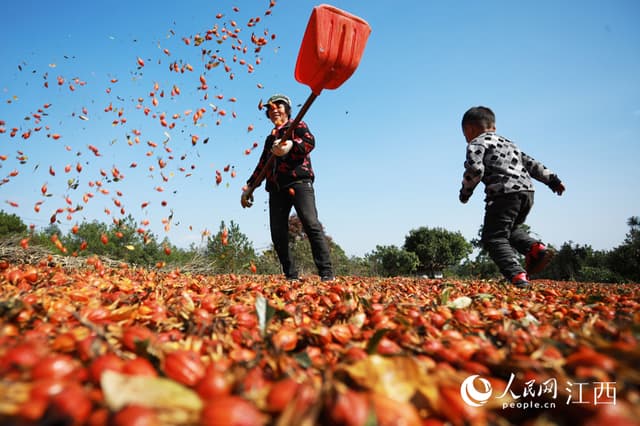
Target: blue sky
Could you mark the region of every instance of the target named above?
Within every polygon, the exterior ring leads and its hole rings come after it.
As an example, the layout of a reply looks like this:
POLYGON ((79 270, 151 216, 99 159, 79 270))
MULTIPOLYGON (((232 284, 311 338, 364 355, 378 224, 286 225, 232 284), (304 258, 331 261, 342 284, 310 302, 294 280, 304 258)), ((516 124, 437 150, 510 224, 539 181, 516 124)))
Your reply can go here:
MULTIPOLYGON (((561 198, 537 182, 536 202, 527 222, 544 241, 558 246, 567 241, 606 250, 621 244, 628 230, 627 217, 640 215, 639 172, 640 141, 640 4, 634 1, 513 2, 375 1, 336 0, 330 4, 368 20, 373 29, 358 69, 338 90, 323 90, 305 118, 318 143, 312 157, 319 216, 327 232, 350 255, 362 256, 380 245, 402 245, 409 231, 421 226, 442 227, 474 239, 482 220, 484 206, 482 185, 466 206, 457 201, 466 150, 459 122, 464 111, 474 105, 489 105, 497 114, 497 130, 558 174, 568 188, 561 198)), ((269 1, 156 1, 153 6, 120 0, 91 4, 68 0, 57 2, 27 0, 6 4, 2 29, 4 67, 0 71, 0 116, 5 132, 0 134, 0 177, 9 180, 0 186, 1 208, 38 227, 47 226, 56 209, 83 205, 69 220, 66 211, 55 216, 65 232, 75 223, 88 220, 111 221, 123 208, 139 222, 149 220, 149 228, 162 239, 165 235, 177 246, 199 245, 204 230, 216 233, 222 221, 236 222, 258 250, 270 246, 266 193, 259 187, 253 209, 242 209, 239 202, 242 185, 253 170, 270 123, 257 105, 274 93, 286 93, 300 106, 311 90, 294 78, 295 61, 312 8, 320 3, 303 0, 278 0, 268 16, 269 1), (203 35, 215 26, 239 32, 225 40, 186 45, 182 38, 203 35), (223 57, 231 72, 222 65, 206 71, 202 58, 223 57), (252 32, 268 41, 257 55, 250 41, 252 32), (114 166, 125 177, 116 182, 104 180, 101 169, 110 177, 114 166), (173 62, 191 66, 194 71, 174 72, 169 69, 173 62), (197 124, 185 111, 207 110, 197 124), (176 123, 172 130, 160 125, 160 113, 176 123), (172 217, 170 232, 164 232, 162 219, 172 217), (208 90, 200 90, 200 74, 206 78, 208 90), (101 181, 108 194, 100 193, 94 182, 101 181), (87 145, 97 146, 100 156, 95 156, 87 145), (216 170, 222 174, 222 184, 216 185, 216 170), (255 66, 251 74, 241 59, 255 66), (246 24, 258 16, 261 20, 251 27, 246 24), (136 106, 150 107, 149 116, 136 106), (87 203, 82 200, 86 193, 94 193, 87 203), (256 141, 260 147, 245 155, 256 141), (169 95, 175 85, 181 94, 169 95), (31 129, 28 140, 20 136, 31 129), (33 209, 41 201, 39 214, 33 209)))

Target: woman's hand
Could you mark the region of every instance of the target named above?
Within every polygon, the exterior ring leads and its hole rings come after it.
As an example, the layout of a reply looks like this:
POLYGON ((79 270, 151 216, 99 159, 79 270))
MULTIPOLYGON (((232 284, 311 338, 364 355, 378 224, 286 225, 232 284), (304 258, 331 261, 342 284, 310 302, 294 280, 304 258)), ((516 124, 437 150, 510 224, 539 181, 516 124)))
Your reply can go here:
POLYGON ((291 149, 294 143, 290 140, 283 141, 279 139, 274 142, 274 143, 272 147, 271 152, 276 156, 280 157, 286 155, 291 149))

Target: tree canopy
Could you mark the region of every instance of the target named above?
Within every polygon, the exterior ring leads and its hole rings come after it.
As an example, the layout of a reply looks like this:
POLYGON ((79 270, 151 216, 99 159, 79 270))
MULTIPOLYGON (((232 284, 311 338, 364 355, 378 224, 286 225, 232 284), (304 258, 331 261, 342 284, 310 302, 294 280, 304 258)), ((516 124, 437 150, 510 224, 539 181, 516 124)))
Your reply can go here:
MULTIPOLYGON (((273 246, 257 254, 252 243, 235 222, 221 222, 217 234, 204 239, 201 248, 193 245, 188 249, 177 248, 166 238, 161 241, 151 232, 138 225, 131 216, 109 224, 97 222, 85 222, 74 225, 68 233, 63 233, 55 222, 40 230, 26 226, 18 216, 0 210, 0 242, 17 244, 15 237, 43 247, 55 254, 66 256, 101 256, 139 266, 159 266, 194 267, 214 273, 243 273, 278 274, 282 272, 273 246)), ((409 231, 403 246, 379 245, 363 257, 349 257, 333 238, 327 235, 332 261, 336 275, 377 276, 409 276, 415 274, 433 275, 439 272, 451 275, 501 279, 497 269, 480 246, 477 238, 468 243, 459 232, 452 232, 442 228, 420 227, 409 231), (473 259, 469 257, 474 247, 480 250, 473 259)), ((629 231, 621 244, 610 251, 597 251, 589 246, 566 242, 556 250, 557 254, 549 265, 538 277, 559 280, 571 280, 593 282, 640 282, 640 218, 636 216, 628 218, 629 231)), ((302 274, 315 274, 316 270, 307 236, 298 217, 292 214, 289 224, 291 249, 302 274)))
POLYGON ((409 232, 405 239, 404 249, 409 252, 415 253, 419 261, 418 268, 418 272, 428 274, 432 276, 437 272, 442 272, 447 268, 456 265, 473 251, 470 243, 464 238, 460 232, 452 232, 442 228, 436 228, 420 227, 409 232))

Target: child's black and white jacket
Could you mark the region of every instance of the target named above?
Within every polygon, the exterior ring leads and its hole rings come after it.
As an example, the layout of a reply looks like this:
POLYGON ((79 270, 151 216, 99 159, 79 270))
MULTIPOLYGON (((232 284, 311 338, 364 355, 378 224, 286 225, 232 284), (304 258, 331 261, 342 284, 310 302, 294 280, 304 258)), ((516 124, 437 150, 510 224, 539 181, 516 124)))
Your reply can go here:
POLYGON ((465 167, 459 198, 462 202, 466 202, 471 196, 476 186, 482 181, 485 185, 486 200, 488 201, 502 195, 512 193, 524 191, 534 191, 532 178, 545 184, 554 190, 561 182, 557 175, 540 163, 520 150, 513 142, 493 132, 485 132, 474 139, 467 145, 465 167))

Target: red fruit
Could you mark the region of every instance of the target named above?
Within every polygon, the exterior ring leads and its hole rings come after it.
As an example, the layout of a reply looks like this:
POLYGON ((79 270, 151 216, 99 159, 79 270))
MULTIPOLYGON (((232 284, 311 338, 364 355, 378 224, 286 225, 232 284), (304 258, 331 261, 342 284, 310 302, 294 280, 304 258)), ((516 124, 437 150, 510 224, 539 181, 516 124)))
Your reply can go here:
POLYGON ((35 380, 49 378, 57 378, 62 379, 71 378, 76 375, 80 367, 79 363, 73 358, 67 355, 59 355, 51 355, 39 361, 33 368, 31 372, 31 376, 32 380, 35 380))
POLYGON ((442 328, 446 321, 446 318, 441 313, 435 312, 430 312, 429 317, 429 322, 434 326, 437 328, 442 328))
POLYGON ((93 323, 101 324, 107 322, 108 322, 110 315, 110 311, 102 306, 97 306, 99 307, 84 309, 81 315, 88 320, 93 323))
POLYGON ((262 369, 258 367, 254 367, 247 372, 242 380, 242 389, 245 394, 258 393, 267 386, 267 382, 265 378, 265 373, 262 369))
POLYGON ((195 388, 196 391, 203 400, 207 400, 214 399, 221 396, 225 396, 230 394, 232 386, 232 382, 227 377, 223 371, 215 366, 215 364, 210 364, 207 368, 204 376, 198 383, 195 388))
POLYGON ((292 351, 296 347, 298 340, 297 335, 295 330, 285 328, 281 328, 272 338, 274 346, 278 349, 284 351, 292 351))
POLYGON ((237 315, 236 314, 237 324, 240 327, 248 328, 250 329, 256 327, 258 324, 257 316, 252 312, 242 312, 237 315))
POLYGON ((209 295, 204 296, 201 301, 201 308, 204 309, 210 313, 215 313, 218 307, 217 299, 218 299, 216 295, 212 294, 207 294, 209 295))
POLYGON ((616 366, 616 361, 613 359, 603 354, 597 352, 590 348, 585 347, 572 354, 566 358, 566 366, 574 369, 578 366, 585 366, 599 368, 605 371, 614 371, 616 366))
POLYGON ((469 340, 460 340, 458 341, 453 341, 451 344, 451 349, 455 352, 464 360, 469 360, 478 349, 478 345, 476 343, 469 340))
POLYGON ((104 371, 109 371, 122 372, 124 365, 124 360, 112 353, 107 353, 96 358, 90 365, 89 370, 90 377, 94 382, 99 384, 101 378, 104 371))
POLYGON ((437 411, 453 424, 483 424, 487 413, 481 408, 473 407, 465 403, 462 399, 459 387, 445 386, 439 386, 440 406, 437 411))
POLYGON ((156 412, 151 408, 139 405, 129 405, 117 412, 113 417, 111 424, 113 426, 160 426, 161 424, 156 412))
POLYGON ((35 283, 37 281, 38 277, 38 271, 36 267, 32 266, 28 266, 24 271, 23 274, 23 278, 29 282, 31 283, 35 283))
POLYGON ((89 417, 87 421, 87 426, 105 426, 109 425, 110 413, 108 409, 104 408, 100 408, 93 410, 89 417))
POLYGON ((54 351, 67 353, 75 350, 77 346, 75 335, 71 332, 65 332, 57 335, 53 340, 50 346, 54 351))
POLYGON ((285 378, 273 384, 267 396, 267 409, 271 412, 277 413, 282 412, 289 402, 293 400, 300 386, 298 382, 291 378, 285 378))
POLYGON ((19 407, 18 411, 18 415, 23 419, 27 420, 31 422, 35 422, 43 416, 48 405, 48 400, 44 398, 30 398, 22 403, 19 407))
POLYGON ((471 327, 481 326, 482 324, 478 312, 474 310, 459 309, 454 312, 453 316, 461 325, 471 327))
POLYGON ((196 352, 188 350, 177 350, 166 355, 163 364, 163 370, 168 377, 185 385, 191 387, 197 384, 205 375, 206 368, 199 356, 196 352))
POLYGON ((147 358, 138 357, 126 362, 125 361, 122 371, 124 374, 133 375, 153 377, 157 377, 158 373, 151 362, 147 358))
POLYGON ((346 350, 346 351, 344 355, 347 361, 350 362, 354 362, 362 360, 368 357, 368 355, 366 351, 362 348, 354 346, 353 346, 346 350))
POLYGON ((341 344, 345 344, 350 341, 353 336, 351 329, 347 324, 336 324, 331 327, 330 331, 333 338, 336 342, 341 344))
POLYGON ((336 396, 335 401, 330 409, 329 414, 331 424, 337 424, 345 426, 360 426, 365 425, 369 414, 369 401, 366 394, 348 389, 344 392, 339 392, 336 396))
POLYGON ((17 367, 21 369, 33 367, 41 358, 36 349, 33 345, 27 343, 23 343, 7 350, 4 356, 0 357, 0 371, 5 371, 17 367))
POLYGON ((393 426, 397 425, 410 426, 421 426, 421 419, 415 407, 411 404, 407 402, 400 402, 379 394, 373 393, 371 397, 375 412, 378 426, 393 426))
POLYGON ((127 349, 133 352, 137 352, 137 350, 140 344, 144 344, 145 341, 152 341, 154 336, 153 332, 145 326, 130 326, 124 330, 122 338, 122 345, 127 349))
POLYGON ((22 279, 23 278, 23 274, 20 270, 16 269, 7 270, 7 271, 5 275, 7 281, 14 285, 18 284, 22 279))
POLYGON ((86 392, 80 385, 73 384, 66 387, 60 392, 54 395, 51 399, 51 405, 55 413, 71 420, 73 425, 81 425, 85 423, 91 413, 92 408, 92 404, 86 392))
POLYGON ((402 348, 396 343, 392 340, 384 336, 379 342, 377 346, 377 353, 381 355, 396 355, 402 352, 402 348))
POLYGON ((205 326, 209 325, 212 321, 212 317, 210 313, 210 312, 205 309, 201 308, 197 308, 193 310, 192 314, 193 322, 198 325, 202 325, 205 326))
POLYGON ((82 361, 86 362, 94 358, 98 354, 100 349, 104 342, 93 335, 89 336, 76 342, 76 348, 75 348, 78 358, 82 361))
POLYGON ((204 406, 201 415, 201 426, 261 426, 265 424, 265 420, 261 412, 254 406, 246 400, 238 396, 231 395, 222 397, 212 401, 204 406))
POLYGON ((618 400, 613 404, 606 404, 598 405, 593 416, 587 419, 582 425, 587 426, 614 425, 619 426, 633 426, 638 424, 637 419, 637 414, 627 401, 618 400))
POLYGON ((30 399, 36 400, 40 399, 47 400, 52 396, 56 394, 61 392, 69 384, 66 380, 62 379, 54 378, 44 378, 46 379, 41 379, 34 382, 29 393, 30 399))

